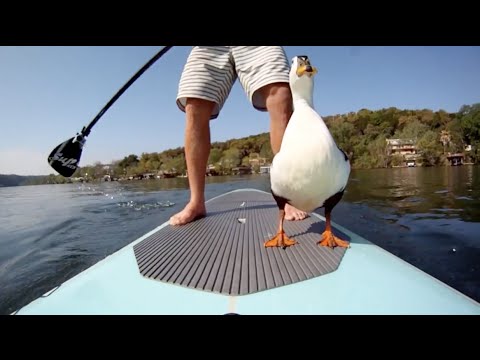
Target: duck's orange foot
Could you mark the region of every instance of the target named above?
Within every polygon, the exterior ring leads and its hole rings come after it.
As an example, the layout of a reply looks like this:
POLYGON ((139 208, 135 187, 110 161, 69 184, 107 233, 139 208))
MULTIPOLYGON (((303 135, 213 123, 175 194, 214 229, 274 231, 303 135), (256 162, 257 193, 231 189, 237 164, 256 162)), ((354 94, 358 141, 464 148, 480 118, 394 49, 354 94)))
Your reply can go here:
POLYGON ((297 242, 287 237, 287 236, 284 231, 277 233, 273 238, 265 242, 264 245, 266 247, 283 247, 284 249, 289 246, 296 244, 297 242))
POLYGON ((349 248, 350 246, 349 242, 348 242, 337 237, 333 235, 334 234, 330 231, 324 231, 322 235, 322 239, 316 243, 322 246, 327 246, 331 248, 333 248, 337 246, 341 247, 345 247, 349 248))

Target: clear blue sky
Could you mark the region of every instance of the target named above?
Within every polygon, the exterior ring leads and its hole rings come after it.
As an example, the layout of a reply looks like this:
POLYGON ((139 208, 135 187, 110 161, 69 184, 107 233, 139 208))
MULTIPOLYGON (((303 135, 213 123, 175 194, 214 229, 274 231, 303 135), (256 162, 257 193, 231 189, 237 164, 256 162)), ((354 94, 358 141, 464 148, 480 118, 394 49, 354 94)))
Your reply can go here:
MULTIPOLYGON (((48 154, 57 145, 72 136, 91 120, 130 77, 158 51, 160 47, 0 47, 0 174, 44 174, 55 173, 47 163, 48 154)), ((333 47, 285 46, 287 56, 308 55, 319 71, 316 79, 314 100, 317 111, 323 116, 345 113, 366 108, 373 110, 392 106, 404 109, 428 109, 455 112, 463 105, 480 102, 480 47, 333 47)), ((87 139, 80 165, 92 164, 97 161, 108 163, 131 154, 139 155, 143 152, 158 152, 183 145, 185 115, 177 109, 175 101, 179 78, 191 47, 174 47, 138 79, 117 101, 98 122, 87 139)), ((237 81, 219 118, 211 122, 212 141, 221 141, 269 131, 268 114, 253 110, 237 81)))

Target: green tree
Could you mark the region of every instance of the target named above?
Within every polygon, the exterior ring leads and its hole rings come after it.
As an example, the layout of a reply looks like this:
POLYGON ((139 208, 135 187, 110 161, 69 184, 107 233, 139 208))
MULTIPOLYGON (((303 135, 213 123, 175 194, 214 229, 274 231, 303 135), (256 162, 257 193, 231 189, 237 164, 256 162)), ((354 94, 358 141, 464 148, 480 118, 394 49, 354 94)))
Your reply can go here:
POLYGON ((403 165, 405 161, 404 160, 403 156, 399 154, 396 154, 391 157, 391 166, 399 166, 403 165))
POLYGON ((465 105, 461 107, 459 113, 461 125, 463 132, 464 137, 467 143, 471 143, 480 140, 480 102, 470 106, 465 105))
POLYGON ((429 130, 428 126, 415 119, 405 125, 405 127, 400 132, 398 129, 395 135, 396 138, 405 139, 411 139, 415 141, 419 139, 421 137, 429 130))
POLYGON ((451 136, 449 131, 447 130, 442 130, 440 133, 440 142, 442 143, 443 147, 443 152, 445 155, 447 147, 450 146, 451 142, 451 136))
POLYGON ((265 158, 266 158, 268 162, 271 162, 273 159, 273 152, 272 152, 270 140, 264 142, 260 149, 260 157, 265 158))
POLYGON ((423 165, 428 166, 432 166, 440 164, 441 156, 443 149, 441 143, 440 143, 438 134, 435 131, 429 130, 418 140, 417 145, 418 149, 419 149, 423 165))
POLYGON ((472 146, 472 151, 469 153, 473 161, 478 162, 480 161, 480 103, 476 103, 470 106, 466 105, 461 107, 458 114, 463 134, 463 138, 466 144, 472 146))
POLYGON ((382 135, 378 137, 373 141, 368 144, 368 149, 371 159, 372 167, 377 168, 387 167, 388 163, 388 158, 386 148, 386 137, 382 135))
POLYGON ((216 147, 211 149, 208 160, 208 164, 213 164, 213 165, 217 164, 220 160, 222 156, 222 152, 224 152, 219 148, 216 147))
POLYGON ((231 148, 229 149, 224 151, 223 154, 221 161, 223 168, 226 169, 230 170, 235 167, 236 167, 241 164, 241 152, 236 148, 231 148))
POLYGON ((353 153, 353 146, 352 139, 355 134, 355 129, 353 125, 349 122, 334 122, 331 127, 330 131, 338 146, 342 149, 348 154, 353 153))
MULTIPOLYGON (((347 153, 354 167, 361 168, 385 167, 400 161, 400 159, 393 159, 385 154, 386 139, 393 138, 411 139, 416 140, 425 164, 430 165, 442 164, 445 157, 444 152, 463 152, 465 143, 473 146, 469 154, 474 161, 480 161, 480 103, 462 106, 458 113, 450 114, 442 110, 435 112, 429 109, 415 110, 391 108, 376 110, 362 109, 358 111, 323 117, 338 146, 347 153)), ((269 132, 242 138, 213 143, 208 162, 215 165, 219 170, 227 172, 233 167, 247 163, 247 158, 254 159, 256 154, 270 162, 273 158, 269 132)), ((126 173, 133 175, 143 172, 153 172, 159 169, 166 171, 175 169, 179 172, 184 169, 185 160, 183 146, 158 153, 143 153, 140 157, 132 154, 114 163, 114 176, 122 176, 126 173)), ((87 172, 91 178, 101 175, 101 171, 95 165, 80 167, 73 176, 83 176, 87 172)))
POLYGON ((244 156, 241 162, 242 167, 243 166, 249 166, 250 164, 250 160, 249 156, 244 156))
POLYGON ((454 118, 452 121, 447 124, 445 128, 449 133, 450 137, 450 141, 447 147, 447 151, 453 153, 463 152, 465 144, 463 138, 463 134, 460 121, 458 118, 454 118))
POLYGON ((138 156, 133 154, 131 154, 123 159, 119 162, 119 166, 123 168, 133 167, 137 165, 139 161, 138 156))
POLYGON ((182 155, 176 157, 173 159, 172 160, 170 164, 171 168, 171 170, 176 172, 179 174, 185 174, 186 172, 186 160, 184 154, 180 154, 182 155))

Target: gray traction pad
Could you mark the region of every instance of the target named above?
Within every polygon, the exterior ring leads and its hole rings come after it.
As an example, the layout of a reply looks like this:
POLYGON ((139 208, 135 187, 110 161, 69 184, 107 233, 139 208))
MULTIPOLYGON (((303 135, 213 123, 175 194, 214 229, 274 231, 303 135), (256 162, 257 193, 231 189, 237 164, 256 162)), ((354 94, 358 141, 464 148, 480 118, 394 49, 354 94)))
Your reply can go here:
MULTIPOLYGON (((325 227, 325 223, 315 216, 311 216, 302 221, 284 221, 284 230, 289 237, 295 239, 298 243, 285 249, 279 248, 265 248, 263 244, 276 233, 278 225, 278 208, 271 194, 255 191, 240 191, 229 193, 207 202, 207 217, 183 226, 166 226, 133 247, 140 273, 147 278, 191 288, 227 295, 244 295, 298 282, 327 274, 337 269, 347 249, 338 247, 332 249, 316 245, 325 227)), ((334 234, 346 240, 350 240, 346 235, 333 228, 334 234)))

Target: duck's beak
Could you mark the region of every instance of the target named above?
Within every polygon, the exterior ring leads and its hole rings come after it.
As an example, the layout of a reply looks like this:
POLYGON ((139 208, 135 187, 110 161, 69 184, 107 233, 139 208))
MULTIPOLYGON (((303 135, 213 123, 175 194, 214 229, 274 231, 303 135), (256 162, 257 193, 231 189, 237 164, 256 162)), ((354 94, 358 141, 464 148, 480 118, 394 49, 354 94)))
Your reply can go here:
POLYGON ((315 75, 317 73, 317 69, 314 67, 310 65, 302 65, 298 67, 296 72, 299 77, 303 76, 305 74, 310 77, 315 75))

